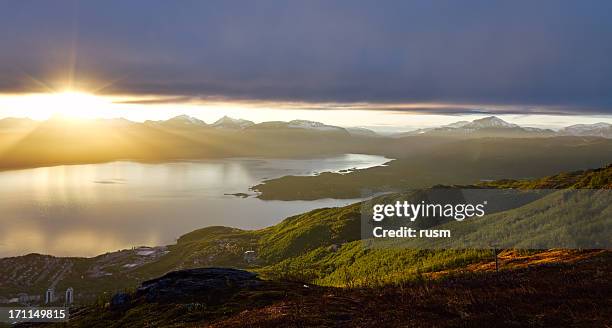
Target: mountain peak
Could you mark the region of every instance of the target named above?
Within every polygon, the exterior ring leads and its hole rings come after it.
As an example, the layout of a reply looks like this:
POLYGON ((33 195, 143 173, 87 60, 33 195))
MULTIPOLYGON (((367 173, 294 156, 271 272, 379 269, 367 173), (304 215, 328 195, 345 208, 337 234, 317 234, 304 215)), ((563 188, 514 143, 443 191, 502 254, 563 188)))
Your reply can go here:
POLYGON ((172 118, 166 121, 171 122, 179 122, 185 124, 205 125, 207 124, 203 121, 194 117, 183 114, 172 118))
POLYGON ((495 116, 490 116, 470 121, 461 121, 435 128, 429 128, 412 131, 405 135, 430 135, 472 137, 478 137, 493 136, 498 137, 502 136, 506 137, 527 136, 545 136, 552 135, 554 132, 550 130, 527 127, 522 127, 516 124, 507 122, 495 116))
POLYGON ((595 136, 608 138, 612 138, 612 124, 603 122, 600 122, 592 124, 577 124, 566 127, 558 131, 558 134, 562 135, 585 136, 595 136))
POLYGON ((335 131, 335 130, 339 131, 344 130, 343 128, 335 126, 325 124, 320 122, 305 120, 293 120, 289 122, 288 123, 288 127, 293 128, 310 129, 330 131, 335 131))
POLYGON ((608 128, 612 127, 612 124, 604 122, 597 122, 599 123, 594 123, 590 125, 591 127, 596 128, 608 128))
POLYGON ((475 120, 470 123, 462 126, 469 128, 517 128, 520 126, 505 121, 495 116, 487 117, 475 120))
POLYGON ((442 127, 453 128, 458 128, 462 127, 471 123, 472 122, 466 121, 459 121, 449 124, 445 125, 442 127))
POLYGON ((225 115, 212 124, 213 127, 220 128, 224 128, 241 129, 254 125, 254 122, 248 120, 240 119, 233 118, 226 115, 225 115))

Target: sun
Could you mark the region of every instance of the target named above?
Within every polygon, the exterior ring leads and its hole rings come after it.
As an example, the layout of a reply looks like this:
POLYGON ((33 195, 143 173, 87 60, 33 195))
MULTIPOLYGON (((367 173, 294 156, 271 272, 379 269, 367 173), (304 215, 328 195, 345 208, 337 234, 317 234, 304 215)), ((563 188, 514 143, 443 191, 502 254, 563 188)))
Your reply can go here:
POLYGON ((52 113, 53 116, 59 116, 69 118, 76 118, 89 119, 102 117, 109 108, 112 103, 101 97, 87 93, 75 91, 65 91, 65 92, 50 94, 42 97, 41 101, 44 102, 45 109, 52 113))
POLYGON ((47 119, 53 117, 58 117, 70 119, 92 119, 106 117, 112 109, 113 102, 108 98, 85 92, 79 91, 69 90, 67 91, 52 93, 41 93, 24 95, 14 98, 10 105, 30 117, 36 119, 47 119))

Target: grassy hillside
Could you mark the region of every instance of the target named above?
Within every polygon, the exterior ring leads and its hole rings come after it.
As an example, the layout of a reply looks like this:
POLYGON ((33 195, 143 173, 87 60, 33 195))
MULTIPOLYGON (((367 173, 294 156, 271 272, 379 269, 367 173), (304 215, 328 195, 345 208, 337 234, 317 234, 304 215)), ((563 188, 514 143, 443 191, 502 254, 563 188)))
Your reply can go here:
MULTIPOLYGON (((491 245, 515 245, 522 248, 538 248, 538 245, 557 244, 572 245, 575 249, 585 245, 597 245, 601 248, 605 248, 610 231, 609 219, 612 214, 609 194, 604 192, 573 193, 561 190, 513 209, 506 210, 478 219, 468 225, 463 222, 453 222, 445 223, 438 227, 451 229, 461 237, 459 242, 435 245, 439 250, 423 250, 434 246, 421 241, 406 241, 401 247, 410 249, 366 249, 359 240, 361 207, 356 204, 338 209, 327 209, 288 219, 264 232, 273 234, 263 237, 261 241, 272 241, 271 245, 263 244, 261 257, 270 263, 275 260, 279 262, 260 269, 261 273, 273 277, 312 282, 318 284, 335 286, 380 284, 417 279, 424 273, 459 267, 493 257, 490 250, 445 250, 439 248, 468 248, 472 245, 484 245, 489 237, 491 245)), ((505 188, 594 189, 609 188, 612 177, 612 165, 604 168, 558 175, 535 180, 505 181, 482 184, 483 187, 505 188)), ((419 195, 409 194, 398 194, 380 197, 417 201, 421 199, 419 195)))
MULTIPOLYGON (((432 273, 459 268, 493 259, 491 250, 447 250, 365 249, 360 240, 361 202, 340 208, 320 209, 288 218, 274 226, 259 230, 249 231, 224 227, 209 227, 197 230, 179 238, 176 244, 152 249, 152 255, 142 255, 139 249, 109 253, 93 258, 60 258, 38 255, 0 259, 0 295, 10 296, 22 292, 41 294, 49 286, 55 283, 58 289, 74 287, 80 300, 94 300, 97 296, 132 287, 143 281, 176 269, 217 266, 241 268, 258 271, 265 277, 304 281, 329 286, 367 286, 418 280, 432 273), (248 263, 243 256, 246 250, 257 251, 257 260, 248 263)), ((560 226, 572 217, 561 215, 571 203, 552 193, 551 199, 540 199, 512 210, 491 214, 497 218, 483 225, 483 231, 502 231, 501 227, 527 223, 526 218, 531 218, 532 223, 549 221, 560 226)), ((612 166, 600 169, 559 175, 531 181, 504 181, 488 183, 488 187, 539 186, 548 181, 548 188, 609 188, 612 166)), ((538 224, 540 231, 534 230, 529 234, 513 237, 529 241, 530 235, 543 238, 552 234, 563 239, 564 234, 551 230, 546 235, 546 226, 538 224)), ((604 226, 584 224, 583 229, 596 231, 602 239, 610 231, 604 226)), ((388 198, 399 197, 406 200, 409 194, 380 196, 388 198)), ((607 206, 609 214, 609 202, 595 209, 600 214, 607 206)), ((480 237, 466 230, 466 239, 480 237)), ((451 223, 457 225, 456 229, 461 229, 461 224, 451 223)), ((584 215, 587 220, 590 216, 585 211, 584 215)))
POLYGON ((612 290, 612 285, 606 275, 611 270, 609 252, 582 261, 562 260, 546 265, 532 261, 529 268, 520 268, 496 273, 492 271, 448 274, 442 279, 431 281, 425 280, 373 288, 327 289, 313 291, 311 295, 294 299, 289 298, 268 306, 256 307, 216 320, 211 327, 232 327, 248 325, 255 327, 301 326, 412 327, 432 326, 439 327, 489 327, 493 326, 510 327, 538 326, 565 327, 576 326, 591 327, 608 325, 612 314, 610 310, 612 304, 608 295, 612 290))
POLYGON ((526 180, 528 179, 518 180, 505 179, 483 183, 480 185, 485 187, 508 188, 531 189, 561 189, 565 188, 588 189, 612 189, 612 163, 606 167, 581 171, 576 171, 549 176, 538 179, 526 180))
POLYGON ((266 281, 257 287, 234 291, 230 298, 220 304, 204 292, 187 301, 149 301, 133 292, 130 303, 121 308, 98 306, 72 308, 70 323, 55 325, 62 327, 256 327, 396 327, 417 326, 456 327, 468 325, 472 327, 488 327, 492 326, 515 327, 533 326, 542 327, 596 327, 609 325, 612 304, 609 296, 612 288, 609 277, 612 262, 610 252, 567 252, 551 251, 534 255, 518 256, 507 254, 501 258, 504 268, 513 266, 513 270, 491 271, 491 261, 463 272, 446 272, 437 279, 424 279, 371 288, 344 288, 322 287, 288 282, 266 281))

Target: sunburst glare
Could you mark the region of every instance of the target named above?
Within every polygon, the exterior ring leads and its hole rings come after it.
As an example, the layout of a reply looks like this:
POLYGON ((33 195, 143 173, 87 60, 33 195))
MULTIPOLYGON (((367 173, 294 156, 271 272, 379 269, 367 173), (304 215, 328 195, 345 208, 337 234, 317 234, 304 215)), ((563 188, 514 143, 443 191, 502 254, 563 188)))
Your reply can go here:
POLYGON ((62 91, 64 92, 40 94, 30 94, 12 98, 10 106, 28 114, 29 117, 36 119, 46 119, 52 117, 60 117, 74 119, 90 119, 106 116, 111 110, 112 100, 102 96, 98 96, 90 93, 72 90, 62 91))

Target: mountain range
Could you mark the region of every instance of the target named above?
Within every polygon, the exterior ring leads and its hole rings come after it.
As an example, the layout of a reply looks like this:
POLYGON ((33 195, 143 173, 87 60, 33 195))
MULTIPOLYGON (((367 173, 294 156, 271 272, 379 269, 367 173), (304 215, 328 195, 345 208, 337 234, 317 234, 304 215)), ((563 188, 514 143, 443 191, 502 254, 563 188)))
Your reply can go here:
POLYGON ((346 134, 364 136, 379 136, 374 131, 363 128, 344 128, 337 126, 328 125, 320 122, 305 120, 293 120, 288 122, 278 121, 271 121, 259 123, 255 123, 249 120, 234 118, 228 116, 224 116, 211 124, 209 124, 199 119, 186 115, 180 115, 164 121, 146 121, 145 124, 155 126, 169 128, 209 128, 233 130, 245 130, 250 129, 255 130, 278 129, 297 129, 332 132, 340 132, 346 134))
POLYGON ((460 121, 439 127, 420 129, 400 134, 400 136, 412 136, 416 135, 466 137, 530 137, 553 136, 557 134, 554 131, 549 129, 542 129, 527 127, 522 127, 516 124, 510 123, 494 116, 492 116, 470 121, 460 121))
POLYGON ((495 116, 491 116, 471 121, 460 121, 438 127, 421 129, 399 134, 400 137, 421 135, 436 136, 463 137, 541 137, 564 136, 591 136, 608 138, 612 138, 612 124, 602 122, 593 124, 581 124, 569 126, 556 131, 531 127, 525 127, 515 124, 507 122, 495 116))
MULTIPOLYGON (((526 149, 546 149, 545 154, 563 154, 564 167, 559 167, 554 163, 547 164, 548 171, 534 172, 532 168, 518 172, 519 176, 530 172, 529 176, 552 173, 556 169, 584 168, 586 164, 599 165, 608 159, 607 147, 612 146, 608 124, 583 125, 570 127, 557 131, 518 126, 495 117, 490 117, 468 122, 459 122, 442 127, 421 130, 391 137, 380 135, 368 129, 339 127, 318 122, 301 120, 254 123, 250 121, 224 117, 211 124, 190 116, 183 115, 162 121, 133 122, 125 119, 70 120, 55 118, 40 122, 28 119, 0 119, 0 170, 27 168, 53 165, 98 163, 122 159, 150 162, 184 159, 200 159, 238 157, 292 158, 330 156, 350 153, 379 155, 400 160, 407 159, 414 166, 417 159, 430 168, 439 166, 440 156, 452 157, 455 162, 461 159, 468 160, 468 154, 481 165, 503 164, 497 159, 504 158, 518 146, 514 159, 506 158, 510 163, 526 156, 526 149), (577 146, 581 148, 583 158, 576 158, 577 146), (583 163, 577 166, 568 164, 579 160, 583 163)), ((388 181, 388 176, 378 180, 396 183, 400 180, 388 181)), ((533 155, 548 163, 537 151, 533 155)), ((397 172, 403 175, 411 172, 397 172)), ((389 165, 397 167, 399 163, 389 165)), ((338 190, 338 184, 333 189, 338 190)))
MULTIPOLYGON (((396 134, 392 137, 400 137, 424 135, 431 136, 466 137, 541 137, 564 136, 588 136, 612 138, 612 124, 603 122, 591 124, 579 124, 568 126, 557 131, 531 127, 525 127, 505 121, 495 116, 491 116, 471 121, 460 121, 438 127, 420 129, 396 134)), ((146 124, 152 124, 167 127, 205 127, 240 130, 249 129, 306 129, 310 130, 344 132, 353 136, 380 137, 379 134, 369 129, 358 127, 342 127, 324 124, 320 122, 304 120, 293 120, 288 122, 276 121, 257 123, 248 120, 232 118, 225 116, 210 124, 196 118, 185 115, 181 115, 165 121, 147 121, 146 124)))
MULTIPOLYGON (((471 121, 460 121, 438 127, 419 129, 414 131, 399 133, 394 136, 434 135, 445 136, 468 136, 475 137, 492 136, 523 137, 546 136, 590 136, 612 138, 612 124, 603 122, 591 124, 579 124, 568 126, 557 131, 531 127, 525 127, 505 121, 495 116, 491 116, 471 121)), ((305 120, 293 120, 288 122, 278 121, 272 121, 257 123, 248 120, 224 116, 210 125, 199 119, 186 115, 180 115, 164 121, 146 121, 145 124, 156 125, 167 127, 203 127, 240 130, 251 129, 305 129, 309 130, 343 132, 356 136, 381 136, 370 129, 359 127, 342 127, 324 124, 320 122, 305 120)))
MULTIPOLYGON (((549 129, 526 127, 511 123, 494 116, 491 116, 471 121, 460 121, 437 127, 425 128, 407 132, 398 133, 390 136, 397 138, 413 136, 465 137, 469 138, 488 137, 542 137, 565 136, 582 136, 612 138, 612 124, 603 122, 591 124, 578 124, 565 127, 556 131, 549 129)), ((145 121, 143 125, 171 129, 197 129, 208 128, 228 130, 255 130, 288 129, 305 130, 325 132, 339 132, 347 135, 363 137, 382 137, 377 132, 361 127, 342 127, 324 124, 320 122, 305 120, 293 120, 288 122, 278 121, 271 121, 259 123, 254 123, 253 121, 225 116, 210 124, 197 118, 186 115, 180 115, 167 120, 157 121, 145 121)), ((0 129, 5 130, 30 128, 40 123, 30 119, 6 118, 0 120, 0 129)), ((122 119, 99 119, 94 121, 99 123, 127 125, 140 123, 133 122, 122 119)))
POLYGON ((612 138, 612 124, 601 122, 600 123, 590 124, 580 124, 569 126, 557 132, 562 135, 585 136, 595 136, 607 138, 612 138))

